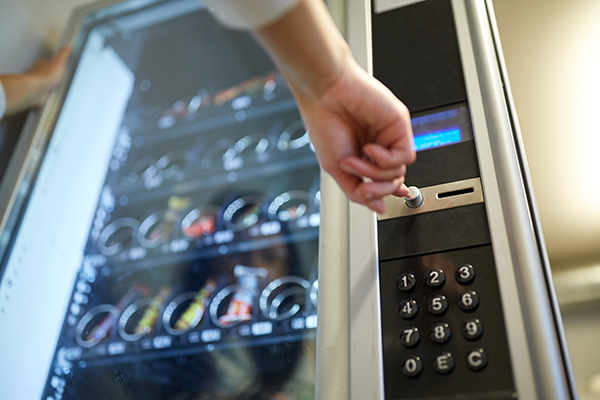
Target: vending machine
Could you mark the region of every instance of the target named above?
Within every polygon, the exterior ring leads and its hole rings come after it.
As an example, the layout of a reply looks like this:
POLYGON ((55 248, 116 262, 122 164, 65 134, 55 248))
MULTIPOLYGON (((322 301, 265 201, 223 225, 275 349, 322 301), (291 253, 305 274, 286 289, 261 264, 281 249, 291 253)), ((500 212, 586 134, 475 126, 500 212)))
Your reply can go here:
MULTIPOLYGON (((348 215, 349 268, 347 382, 341 376, 340 386, 348 388, 347 398, 357 399, 491 399, 576 399, 577 395, 536 205, 494 17, 492 0, 378 0, 348 2, 348 39, 359 62, 406 104, 411 111, 417 160, 407 171, 406 183, 412 188, 406 199, 388 198, 386 214, 376 216, 351 203, 348 215)), ((333 287, 323 278, 319 289, 327 294, 333 287)), ((321 303, 320 314, 330 312, 327 304, 321 303)))
POLYGON ((355 0, 340 3, 352 52, 362 66, 391 89, 410 108, 418 160, 407 171, 408 198, 387 198, 387 212, 379 216, 361 206, 348 203, 328 174, 322 174, 289 88, 266 55, 247 34, 222 28, 198 0, 107 1, 77 10, 62 41, 74 48, 66 79, 37 116, 29 121, 0 188, 0 398, 31 400, 94 399, 361 400, 568 400, 577 399, 543 238, 490 0, 355 0))

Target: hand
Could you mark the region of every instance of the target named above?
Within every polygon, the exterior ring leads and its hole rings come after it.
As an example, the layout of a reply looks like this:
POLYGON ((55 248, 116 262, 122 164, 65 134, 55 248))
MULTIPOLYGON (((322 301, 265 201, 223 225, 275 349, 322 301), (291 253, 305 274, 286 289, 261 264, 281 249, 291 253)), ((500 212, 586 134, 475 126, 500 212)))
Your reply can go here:
POLYGON ((62 78, 65 72, 67 62, 71 52, 70 48, 66 46, 61 49, 52 59, 36 61, 30 69, 23 74, 0 76, 6 95, 6 114, 8 115, 17 113, 33 107, 39 107, 44 104, 51 89, 58 85, 62 78))
POLYGON ((71 53, 71 48, 67 46, 61 48, 53 58, 49 59, 37 59, 25 74, 36 81, 36 90, 32 93, 31 104, 32 107, 39 107, 45 102, 50 90, 59 84, 65 72, 68 59, 71 53))
POLYGON ((384 196, 390 195, 405 196, 409 192, 404 183, 404 178, 407 166, 415 161, 416 155, 412 147, 412 130, 408 110, 389 90, 359 67, 349 56, 338 75, 318 97, 303 96, 301 91, 294 92, 321 166, 331 175, 350 199, 380 213, 385 212, 384 196), (368 182, 362 178, 369 178, 368 182))
POLYGON ((300 0, 294 8, 278 20, 255 31, 255 36, 272 57, 294 93, 320 163, 324 170, 330 173, 350 199, 380 213, 386 211, 383 197, 390 194, 402 196, 409 192, 403 184, 406 166, 415 161, 416 155, 412 148, 412 132, 408 110, 391 92, 357 65, 346 43, 332 21, 322 0, 300 0))

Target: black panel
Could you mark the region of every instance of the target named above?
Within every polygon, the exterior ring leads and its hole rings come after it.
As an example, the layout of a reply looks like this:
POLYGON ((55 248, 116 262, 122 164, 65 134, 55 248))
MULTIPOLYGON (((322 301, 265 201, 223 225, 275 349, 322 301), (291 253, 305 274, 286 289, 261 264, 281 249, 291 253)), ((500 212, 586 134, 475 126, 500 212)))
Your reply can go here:
POLYGON ((475 146, 473 141, 468 141, 434 149, 423 151, 418 153, 416 162, 407 168, 406 183, 420 188, 434 185, 479 177, 480 175, 477 160, 477 156, 475 146))
POLYGON ((380 263, 381 285, 381 302, 383 331, 385 392, 387 400, 412 399, 479 399, 514 399, 514 390, 501 304, 491 246, 474 248, 380 263), (467 355, 477 349, 483 349, 488 359, 488 365, 478 372, 467 368, 467 355), (454 358, 455 368, 447 374, 436 373, 433 365, 438 356, 448 351, 454 358), (483 335, 473 340, 468 340, 461 334, 461 328, 466 322, 476 319, 483 325, 483 335), (476 272, 475 279, 468 285, 459 285, 454 274, 456 269, 465 264, 471 264, 476 272), (435 343, 430 336, 433 324, 447 323, 452 335, 445 344, 435 343), (401 369, 405 360, 412 356, 419 356, 422 363, 422 372, 414 377, 405 376, 401 369), (460 296, 467 291, 474 291, 479 296, 479 305, 474 311, 463 311, 458 304, 460 296), (400 301, 414 299, 420 309, 413 319, 402 319, 398 313, 400 301), (428 310, 428 301, 435 295, 444 295, 448 302, 448 309, 443 315, 435 315, 428 310), (422 339, 412 348, 406 348, 400 341, 401 332, 410 328, 417 328, 422 339), (432 288, 425 283, 427 272, 435 269, 445 272, 446 280, 442 287, 432 288), (416 279, 416 287, 408 292, 401 292, 397 287, 398 276, 403 273, 412 273, 416 279))
POLYGON ((402 100, 412 112, 466 100, 466 94, 450 0, 430 0, 379 14, 373 14, 372 24, 373 28, 373 61, 374 75, 393 91, 396 96, 402 100))
POLYGON ((436 252, 458 248, 491 243, 485 210, 483 203, 470 206, 461 207, 394 219, 379 221, 378 226, 380 261, 436 252))

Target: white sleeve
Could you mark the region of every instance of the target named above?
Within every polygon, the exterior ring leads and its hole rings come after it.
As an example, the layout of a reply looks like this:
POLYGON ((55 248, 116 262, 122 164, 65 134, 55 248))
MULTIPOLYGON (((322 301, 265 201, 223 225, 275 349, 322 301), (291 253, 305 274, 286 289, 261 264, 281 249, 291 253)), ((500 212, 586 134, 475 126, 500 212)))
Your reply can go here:
POLYGON ((218 20, 224 25, 230 28, 247 30, 259 28, 277 20, 298 3, 299 0, 204 0, 205 4, 213 9, 218 20))
POLYGON ((0 120, 2 119, 5 113, 6 109, 6 97, 4 89, 2 83, 1 79, 0 82, 0 120))

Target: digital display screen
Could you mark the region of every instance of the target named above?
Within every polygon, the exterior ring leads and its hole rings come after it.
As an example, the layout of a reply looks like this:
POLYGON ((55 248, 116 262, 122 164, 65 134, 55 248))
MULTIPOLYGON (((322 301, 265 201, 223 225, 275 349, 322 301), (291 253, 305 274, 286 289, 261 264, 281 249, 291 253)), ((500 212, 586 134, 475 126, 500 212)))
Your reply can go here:
POLYGON ((413 117, 411 121, 413 130, 414 140, 414 147, 417 152, 449 145, 473 139, 471 125, 467 105, 460 105, 453 108, 441 111, 437 111, 423 115, 413 117))
POLYGON ((0 288, 0 397, 26 400, 249 399, 278 399, 301 400, 314 398, 318 290, 317 259, 320 218, 320 169, 291 93, 267 56, 249 35, 224 29, 194 0, 178 0, 158 4, 88 28, 75 73, 23 216, 2 266, 4 271, 0 288))

